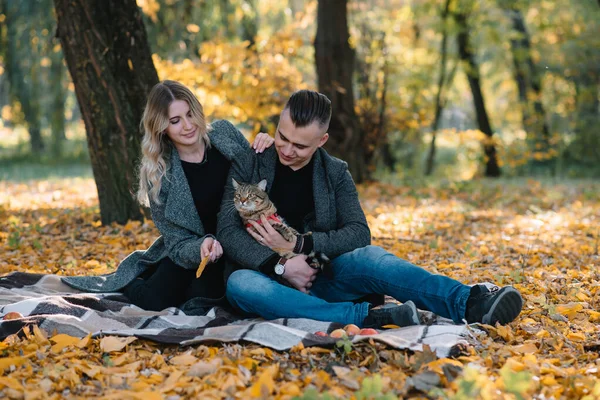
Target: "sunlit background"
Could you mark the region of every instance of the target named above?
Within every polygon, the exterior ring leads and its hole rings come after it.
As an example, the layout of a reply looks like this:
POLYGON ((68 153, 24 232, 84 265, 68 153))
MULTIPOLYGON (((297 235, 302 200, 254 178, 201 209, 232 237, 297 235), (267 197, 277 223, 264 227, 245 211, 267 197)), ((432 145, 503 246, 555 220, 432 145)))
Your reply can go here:
MULTIPOLYGON (((471 2, 464 0, 349 0, 348 5, 348 28, 355 59, 353 67, 354 106, 364 135, 363 146, 371 152, 367 160, 369 177, 401 182, 418 180, 427 176, 463 180, 484 175, 485 160, 482 143, 494 144, 503 176, 594 177, 600 175, 599 95, 600 77, 600 6, 593 0, 550 1, 490 0, 471 2), (484 103, 493 135, 491 139, 480 131, 467 74, 473 72, 473 65, 478 69, 484 103), (465 29, 475 64, 469 65, 460 55, 458 37, 465 29), (466 15, 468 26, 462 27, 458 15, 466 15), (434 136, 435 156, 430 156, 434 136)), ((155 65, 161 79, 179 80, 193 88, 203 104, 210 120, 225 118, 233 122, 250 138, 259 131, 273 132, 280 108, 292 91, 302 88, 318 89, 314 43, 317 26, 317 1, 308 0, 270 1, 263 0, 139 0, 155 65)), ((49 176, 91 176, 84 127, 58 39, 52 0, 18 1, 2 0, 0 11, 0 178, 18 180, 49 176)))

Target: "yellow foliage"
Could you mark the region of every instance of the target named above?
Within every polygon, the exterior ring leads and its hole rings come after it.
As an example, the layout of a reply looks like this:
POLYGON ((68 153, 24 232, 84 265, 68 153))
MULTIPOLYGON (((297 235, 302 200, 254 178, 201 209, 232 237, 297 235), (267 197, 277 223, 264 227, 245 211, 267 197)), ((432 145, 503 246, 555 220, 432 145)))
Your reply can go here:
POLYGON ((157 22, 157 14, 160 9, 160 2, 157 0, 137 0, 137 5, 141 8, 143 13, 149 16, 153 22, 157 22))
POLYGON ((200 52, 201 61, 193 61, 188 59, 178 63, 162 59, 156 55, 152 56, 161 79, 178 80, 192 89, 200 100, 209 119, 229 119, 249 126, 256 135, 262 126, 273 133, 274 127, 270 118, 279 114, 282 105, 293 91, 306 87, 301 74, 292 63, 295 53, 295 48, 301 43, 301 39, 287 34, 281 34, 270 37, 260 50, 248 47, 248 42, 232 43, 224 41, 203 42, 200 52))
MULTIPOLYGON (((14 398, 44 397, 40 393, 58 396, 67 388, 78 387, 78 396, 123 399, 179 397, 184 398, 289 398, 303 394, 309 386, 343 399, 356 397, 356 388, 373 373, 381 374, 384 388, 406 398, 407 379, 423 371, 433 371, 441 377, 441 389, 451 399, 541 398, 590 399, 600 396, 597 331, 600 313, 597 309, 598 286, 598 248, 600 241, 596 218, 600 209, 600 185, 588 182, 549 186, 533 180, 520 183, 473 183, 461 191, 454 187, 396 187, 380 183, 358 187, 375 243, 416 264, 468 283, 486 281, 517 286, 526 301, 522 315, 508 326, 484 327, 490 334, 473 336, 476 346, 467 348, 464 355, 450 359, 427 359, 425 353, 410 353, 393 350, 378 342, 356 344, 343 361, 333 349, 297 346, 294 351, 282 352, 247 344, 196 345, 183 348, 123 337, 79 338, 45 332, 34 325, 24 328, 21 336, 11 336, 0 343, 0 390, 14 398)), ((22 271, 79 275, 109 273, 130 251, 148 247, 158 234, 151 221, 104 227, 98 224, 96 191, 93 180, 73 179, 22 183, 0 181, 0 273, 22 271)))

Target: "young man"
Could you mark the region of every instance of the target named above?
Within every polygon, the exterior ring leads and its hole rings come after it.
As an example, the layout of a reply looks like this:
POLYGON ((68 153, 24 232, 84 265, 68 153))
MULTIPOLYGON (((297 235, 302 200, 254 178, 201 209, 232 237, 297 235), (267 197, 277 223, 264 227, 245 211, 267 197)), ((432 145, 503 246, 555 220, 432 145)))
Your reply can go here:
POLYGON ((490 292, 484 285, 468 286, 445 276, 433 274, 375 246, 370 246, 370 231, 359 202, 357 192, 346 163, 329 155, 321 148, 328 140, 328 128, 331 116, 331 103, 325 95, 303 89, 293 94, 283 110, 275 137, 275 146, 247 161, 245 170, 233 169, 229 176, 240 182, 257 182, 266 178, 268 194, 277 207, 279 215, 300 232, 312 232, 311 236, 297 237, 296 242, 288 242, 274 230, 266 218, 251 228, 245 228, 233 206, 233 184, 228 183, 218 221, 217 236, 229 261, 228 268, 227 297, 233 306, 247 313, 261 316, 266 319, 285 318, 308 318, 376 328, 389 324, 403 326, 419 324, 416 306, 457 322, 509 323, 520 314, 523 302, 519 292, 511 286, 490 292), (308 265, 305 256, 314 250, 331 258, 331 274, 319 273, 308 265), (389 295, 405 304, 390 308, 373 309, 371 303, 359 300, 371 294, 389 295), (301 254, 288 260, 278 256, 272 248, 285 248, 301 254))

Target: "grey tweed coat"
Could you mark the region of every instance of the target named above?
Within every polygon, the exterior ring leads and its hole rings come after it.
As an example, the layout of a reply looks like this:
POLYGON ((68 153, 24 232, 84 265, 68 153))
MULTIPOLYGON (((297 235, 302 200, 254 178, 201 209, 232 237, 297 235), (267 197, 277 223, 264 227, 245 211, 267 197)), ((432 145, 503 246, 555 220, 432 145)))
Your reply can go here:
MULTIPOLYGON (((152 218, 161 235, 148 249, 135 251, 122 260, 115 272, 107 275, 97 276, 65 277, 62 281, 79 290, 90 292, 114 292, 122 289, 146 270, 147 267, 156 264, 166 257, 170 257, 174 263, 187 269, 197 269, 201 260, 200 247, 204 239, 213 235, 206 235, 194 204, 190 189, 182 167, 178 152, 173 148, 171 152, 170 165, 166 176, 163 180, 159 197, 161 204, 151 203, 152 218)), ((232 169, 240 170, 235 167, 236 160, 247 160, 246 153, 253 153, 243 135, 228 121, 221 120, 211 124, 212 129, 209 133, 210 143, 232 162, 232 169)))
MULTIPOLYGON (((358 198, 358 194, 346 162, 331 156, 320 147, 313 156, 313 194, 316 212, 308 215, 304 222, 305 231, 313 231, 314 251, 321 252, 332 259, 347 252, 369 245, 371 237, 369 228, 358 198)), ((221 209, 218 218, 217 238, 222 246, 227 259, 226 278, 235 270, 244 268, 258 270, 261 265, 275 253, 270 249, 261 245, 247 233, 238 214, 233 207, 233 197, 234 191, 231 180, 228 179, 221 209)), ((234 178, 239 182, 258 182, 263 179, 267 179, 267 192, 271 191, 277 160, 277 153, 274 145, 263 153, 258 155, 251 152, 244 154, 247 160, 241 163, 245 168, 233 167, 230 172, 230 178, 234 178)))

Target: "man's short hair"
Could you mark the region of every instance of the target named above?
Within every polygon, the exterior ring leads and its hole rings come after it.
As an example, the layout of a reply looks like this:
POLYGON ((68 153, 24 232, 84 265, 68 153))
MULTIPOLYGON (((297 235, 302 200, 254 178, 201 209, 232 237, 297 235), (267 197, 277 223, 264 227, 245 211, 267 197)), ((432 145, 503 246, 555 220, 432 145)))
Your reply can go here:
POLYGON ((293 93, 286 103, 284 110, 289 109, 290 117, 295 126, 301 128, 309 125, 316 121, 321 128, 328 129, 332 113, 331 101, 323 94, 309 90, 300 90, 293 93))

